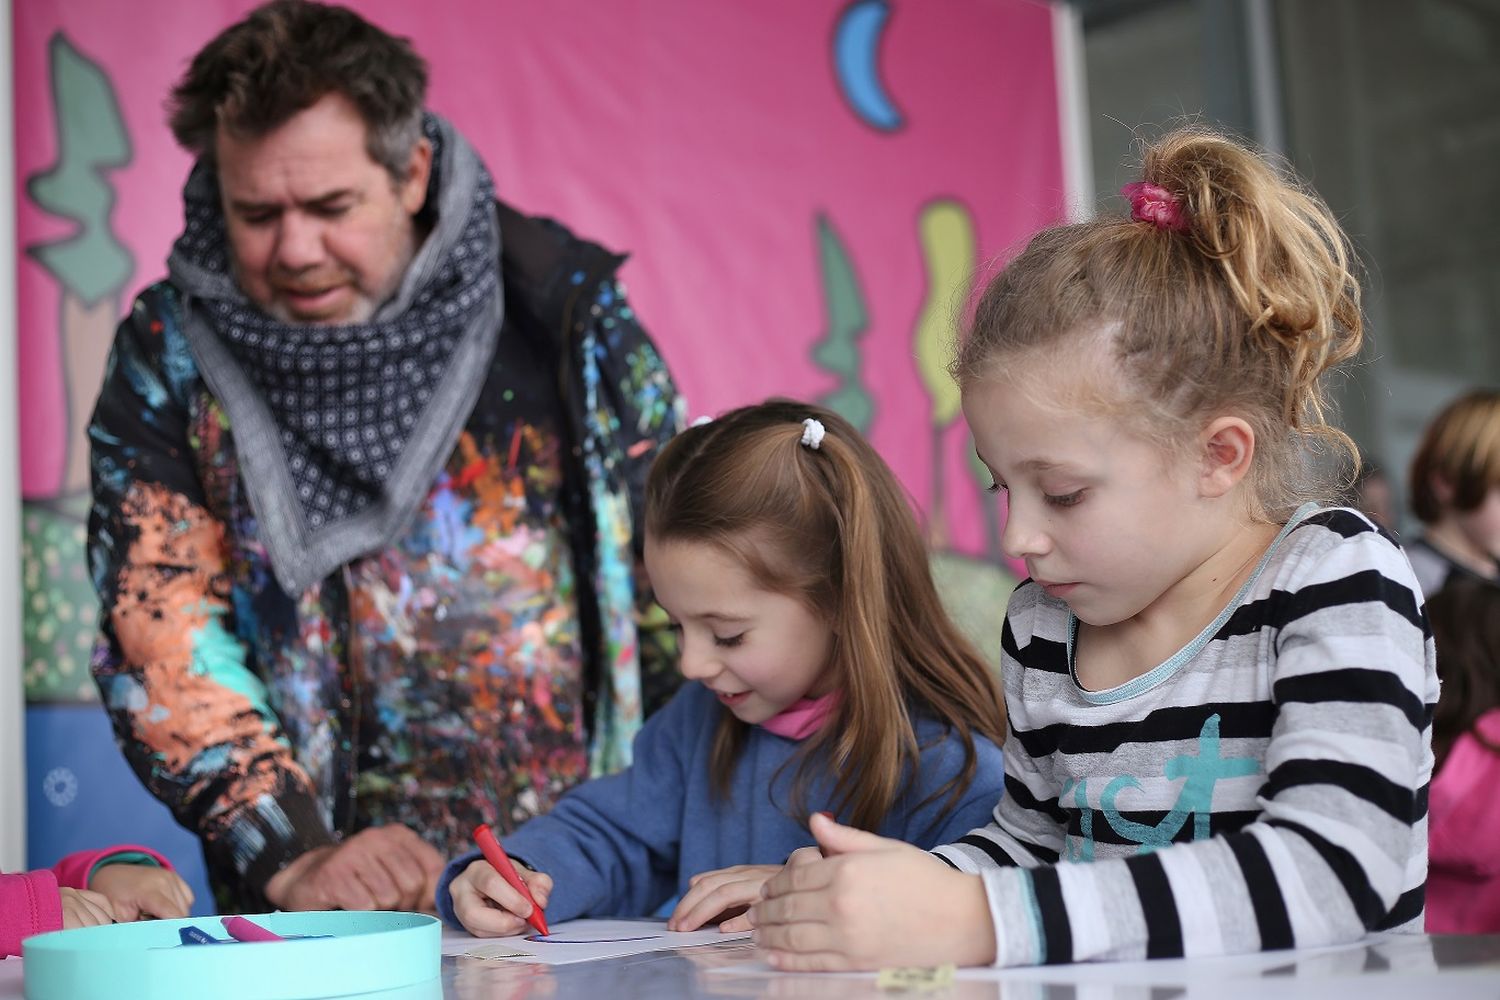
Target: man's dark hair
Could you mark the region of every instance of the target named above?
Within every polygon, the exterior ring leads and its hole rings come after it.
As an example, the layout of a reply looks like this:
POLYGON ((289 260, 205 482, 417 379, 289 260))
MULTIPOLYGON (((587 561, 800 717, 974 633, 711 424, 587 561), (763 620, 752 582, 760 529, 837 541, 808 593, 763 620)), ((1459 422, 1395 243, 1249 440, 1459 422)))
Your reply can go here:
POLYGON ((274 0, 253 10, 246 18, 223 31, 199 51, 167 100, 169 126, 180 145, 193 154, 212 158, 218 125, 237 136, 263 136, 332 92, 342 94, 357 108, 367 127, 367 152, 397 180, 404 177, 413 147, 421 136, 421 117, 427 81, 427 65, 408 40, 390 35, 347 8, 302 0, 274 0))

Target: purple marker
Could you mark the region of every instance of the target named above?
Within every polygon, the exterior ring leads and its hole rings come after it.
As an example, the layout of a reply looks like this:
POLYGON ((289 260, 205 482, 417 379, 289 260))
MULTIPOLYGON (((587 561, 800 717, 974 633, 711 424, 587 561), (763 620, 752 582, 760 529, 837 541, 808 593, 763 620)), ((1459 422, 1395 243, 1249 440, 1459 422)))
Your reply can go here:
POLYGON ((222 922, 227 932, 235 939, 242 942, 261 942, 282 941, 286 939, 281 936, 273 933, 241 916, 230 916, 222 918, 222 922))

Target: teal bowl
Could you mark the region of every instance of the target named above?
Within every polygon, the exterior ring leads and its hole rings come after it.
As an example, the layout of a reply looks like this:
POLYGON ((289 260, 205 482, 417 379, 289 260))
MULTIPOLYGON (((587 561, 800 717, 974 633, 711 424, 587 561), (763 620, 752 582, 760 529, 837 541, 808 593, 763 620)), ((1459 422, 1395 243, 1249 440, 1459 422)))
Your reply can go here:
POLYGON ((318 911, 245 915, 251 921, 276 934, 308 939, 219 945, 182 945, 179 930, 193 925, 221 940, 229 937, 218 917, 205 917, 98 926, 37 935, 23 941, 24 989, 26 1000, 170 1000, 207 996, 219 1000, 308 1000, 401 990, 401 996, 420 996, 429 980, 433 996, 440 996, 441 924, 436 918, 415 913, 391 912, 318 911))

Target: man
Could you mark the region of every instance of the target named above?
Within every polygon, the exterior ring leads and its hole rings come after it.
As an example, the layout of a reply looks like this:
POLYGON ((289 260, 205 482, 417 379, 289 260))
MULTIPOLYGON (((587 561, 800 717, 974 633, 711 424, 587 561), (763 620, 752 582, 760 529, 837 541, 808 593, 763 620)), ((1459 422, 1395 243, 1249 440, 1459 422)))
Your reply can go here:
POLYGON ((445 120, 423 111, 427 67, 411 47, 340 7, 276 0, 226 30, 198 53, 171 96, 171 129, 198 161, 184 189, 186 226, 168 261, 169 279, 144 291, 119 329, 90 431, 94 484, 89 558, 103 607, 93 669, 123 749, 146 786, 201 838, 219 903, 227 908, 430 908, 435 877, 483 818, 507 828, 543 810, 588 773, 622 766, 642 714, 663 700, 676 680, 638 575, 640 491, 653 450, 680 426, 680 403, 666 368, 632 314, 613 275, 623 259, 497 202, 484 164, 445 120))

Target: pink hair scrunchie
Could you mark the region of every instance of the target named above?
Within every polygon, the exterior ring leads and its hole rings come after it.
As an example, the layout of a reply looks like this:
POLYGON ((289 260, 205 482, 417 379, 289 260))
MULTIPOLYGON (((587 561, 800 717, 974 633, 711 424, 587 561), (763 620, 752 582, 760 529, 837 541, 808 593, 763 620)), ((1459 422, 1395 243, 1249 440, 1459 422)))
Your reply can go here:
POLYGON ((1184 209, 1180 201, 1163 187, 1148 182, 1140 181, 1125 185, 1120 192, 1131 202, 1133 220, 1149 222, 1161 229, 1181 232, 1189 230, 1189 223, 1184 209))

